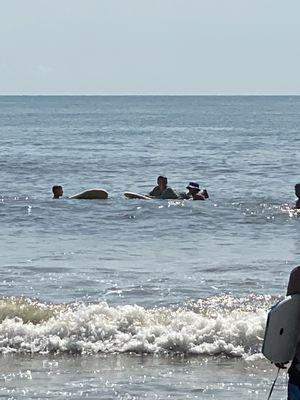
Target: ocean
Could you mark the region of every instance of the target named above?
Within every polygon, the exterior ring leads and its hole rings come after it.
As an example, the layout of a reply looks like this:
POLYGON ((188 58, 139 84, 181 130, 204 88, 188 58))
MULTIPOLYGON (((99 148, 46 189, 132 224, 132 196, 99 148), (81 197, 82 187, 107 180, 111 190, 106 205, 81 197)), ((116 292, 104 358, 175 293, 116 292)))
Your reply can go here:
MULTIPOLYGON (((295 202, 294 185, 299 181, 300 97, 254 96, 0 96, 0 155, 1 177, 0 204, 0 292, 0 398, 9 399, 125 399, 266 399, 277 370, 260 354, 268 308, 285 295, 289 273, 300 261, 299 219, 291 210, 295 202), (147 193, 155 186, 157 175, 166 175, 171 187, 182 193, 190 181, 195 181, 208 190, 210 197, 206 202, 185 200, 131 200, 124 197, 124 191, 147 193), (108 200, 72 200, 67 197, 94 186, 109 191, 108 200), (55 183, 63 186, 65 197, 54 201, 50 190, 55 183)), ((281 372, 271 399, 286 399, 286 374, 281 372)))

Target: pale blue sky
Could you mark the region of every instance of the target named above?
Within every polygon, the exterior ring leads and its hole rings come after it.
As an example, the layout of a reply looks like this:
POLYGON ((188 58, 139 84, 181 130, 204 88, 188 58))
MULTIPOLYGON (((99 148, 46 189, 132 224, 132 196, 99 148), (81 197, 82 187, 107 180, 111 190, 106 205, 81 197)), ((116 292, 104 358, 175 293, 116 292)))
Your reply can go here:
POLYGON ((0 94, 300 94, 300 51, 299 47, 300 31, 300 0, 294 0, 0 0, 0 94))

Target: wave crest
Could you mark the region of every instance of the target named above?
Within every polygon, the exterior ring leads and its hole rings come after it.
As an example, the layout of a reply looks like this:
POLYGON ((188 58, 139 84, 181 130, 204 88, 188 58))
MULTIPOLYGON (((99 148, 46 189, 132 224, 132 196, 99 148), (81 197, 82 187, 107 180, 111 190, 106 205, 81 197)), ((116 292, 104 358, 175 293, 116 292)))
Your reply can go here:
POLYGON ((98 353, 122 353, 126 352, 155 354, 160 353, 211 355, 225 355, 233 357, 247 357, 260 352, 261 345, 266 319, 267 309, 272 303, 270 296, 254 296, 242 299, 226 296, 220 296, 194 302, 180 307, 156 308, 149 309, 136 305, 128 305, 113 307, 104 302, 96 304, 77 303, 66 305, 47 305, 27 300, 3 299, 0 303, 1 321, 0 328, 0 353, 30 353, 34 354, 59 353, 93 354, 98 353), (8 313, 5 317, 5 309, 8 313))

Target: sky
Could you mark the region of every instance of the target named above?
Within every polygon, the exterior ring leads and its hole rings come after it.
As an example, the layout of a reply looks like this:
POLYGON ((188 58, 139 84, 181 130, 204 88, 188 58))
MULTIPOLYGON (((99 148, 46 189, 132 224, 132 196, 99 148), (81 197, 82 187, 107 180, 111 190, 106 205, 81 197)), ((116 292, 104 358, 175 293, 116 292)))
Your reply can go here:
POLYGON ((300 45, 300 0, 294 0, 0 0, 0 94, 82 94, 91 95, 154 94, 177 95, 300 94, 300 45))

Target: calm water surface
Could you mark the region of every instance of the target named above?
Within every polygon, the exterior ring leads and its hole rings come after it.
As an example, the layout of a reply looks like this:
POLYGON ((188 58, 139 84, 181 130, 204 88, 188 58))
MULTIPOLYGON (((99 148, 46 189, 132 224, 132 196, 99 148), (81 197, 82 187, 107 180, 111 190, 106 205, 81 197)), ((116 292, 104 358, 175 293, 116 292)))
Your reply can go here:
MULTIPOLYGON (((276 371, 260 354, 267 309, 284 294, 289 272, 300 260, 299 218, 290 211, 294 202, 293 185, 299 181, 300 97, 1 97, 0 101, 0 157, 1 177, 0 204, 0 287, 3 298, 0 303, 1 398, 14 399, 98 398, 109 399, 262 399, 266 397, 276 371), (158 174, 167 174, 170 186, 182 192, 189 181, 197 181, 210 192, 210 200, 205 202, 128 200, 122 195, 127 190, 146 194, 155 185, 158 174), (52 184, 62 184, 67 196, 91 187, 105 188, 110 194, 107 201, 90 201, 65 199, 51 200, 52 184)), ((282 374, 273 399, 285 399, 286 379, 282 374)))

